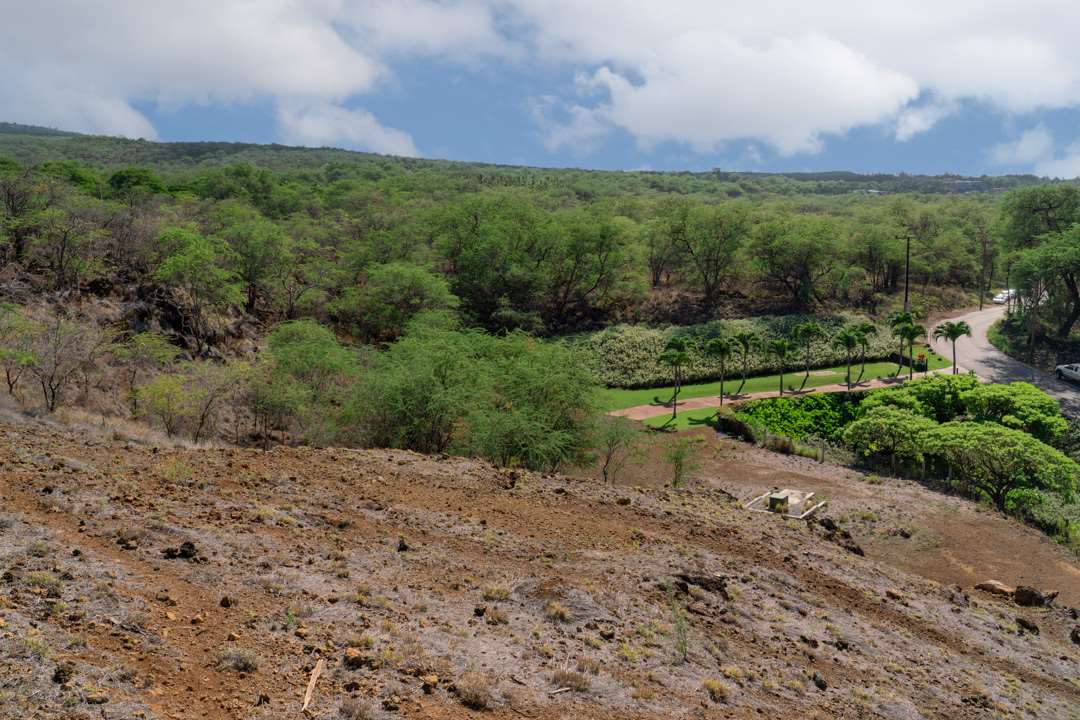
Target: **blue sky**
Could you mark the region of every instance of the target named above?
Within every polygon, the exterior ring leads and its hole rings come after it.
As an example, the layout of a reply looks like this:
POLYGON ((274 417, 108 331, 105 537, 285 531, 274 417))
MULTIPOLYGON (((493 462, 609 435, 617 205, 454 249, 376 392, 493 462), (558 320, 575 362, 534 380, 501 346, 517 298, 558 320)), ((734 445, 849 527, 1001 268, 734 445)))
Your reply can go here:
POLYGON ((457 160, 612 169, 850 170, 868 172, 995 174, 1021 172, 1072 177, 1080 174, 1080 54, 1069 28, 1080 22, 1080 8, 1060 0, 1032 0, 1024 5, 996 0, 914 0, 901 6, 831 0, 811 4, 780 0, 664 0, 271 0, 253 4, 235 0, 196 0, 173 6, 105 0, 92 7, 74 0, 15 4, 0 31, 0 64, 16 69, 0 77, 0 119, 92 132, 169 140, 226 140, 332 146, 457 160))

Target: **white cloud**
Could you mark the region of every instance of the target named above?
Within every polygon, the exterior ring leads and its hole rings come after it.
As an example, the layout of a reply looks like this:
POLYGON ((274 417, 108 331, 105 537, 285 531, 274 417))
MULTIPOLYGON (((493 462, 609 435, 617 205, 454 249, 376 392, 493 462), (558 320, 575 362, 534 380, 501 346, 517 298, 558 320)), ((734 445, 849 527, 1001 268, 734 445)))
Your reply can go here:
POLYGON ((193 104, 226 104, 268 99, 276 106, 283 136, 323 143, 344 142, 390 152, 417 152, 403 131, 384 128, 367 111, 346 109, 391 73, 383 58, 390 52, 452 55, 463 58, 482 52, 504 52, 505 44, 494 28, 491 8, 476 0, 447 1, 429 0, 187 0, 175 4, 141 0, 54 0, 45 3, 0 0, 3 20, 0 24, 0 115, 7 120, 59 126, 72 130, 154 138, 157 132, 137 107, 144 102, 168 109, 193 104))
POLYGON ((372 114, 362 109, 352 110, 328 104, 324 105, 279 108, 278 115, 287 142, 308 146, 323 146, 338 142, 344 142, 354 147, 379 153, 408 156, 417 156, 418 152, 409 134, 400 130, 382 126, 372 114))
POLYGON ((1002 165, 1031 165, 1052 159, 1054 152, 1054 139, 1046 127, 1040 124, 1023 132, 1015 141, 999 143, 991 148, 990 157, 995 164, 1002 165))
POLYGON ((1066 147, 1062 155, 1043 158, 1034 165, 1034 172, 1038 175, 1054 178, 1071 179, 1080 177, 1080 142, 1075 142, 1066 147))
POLYGON ((595 76, 609 87, 609 96, 592 106, 645 143, 675 139, 703 152, 733 140, 749 138, 765 141, 783 153, 812 152, 821 147, 821 137, 859 126, 889 124, 901 142, 929 129, 969 99, 1012 114, 1080 105, 1080 50, 1072 29, 1080 18, 1080 7, 1070 0, 914 0, 904 3, 871 3, 848 0, 725 0, 502 0, 529 30, 529 41, 539 57, 594 67, 595 76), (916 99, 928 96, 935 101, 920 105, 916 99))
POLYGON ((890 128, 901 142, 931 128, 965 102, 974 101, 1013 115, 1080 106, 1080 43, 1074 42, 1080 7, 1072 0, 916 0, 890 4, 850 0, 385 0, 188 0, 172 3, 119 0, 0 1, 0 114, 9 119, 90 131, 154 137, 155 130, 137 108, 149 103, 164 107, 268 101, 278 110, 283 137, 312 137, 314 142, 346 142, 369 147, 409 147, 402 137, 357 106, 392 75, 398 61, 418 58, 462 64, 496 74, 509 64, 550 77, 569 71, 593 84, 584 96, 578 83, 560 90, 556 109, 540 117, 549 149, 593 147, 613 128, 622 128, 644 146, 671 141, 705 153, 733 141, 759 142, 785 154, 816 152, 827 136, 866 126, 890 128))
POLYGON ((928 131, 935 126, 938 122, 947 117, 955 111, 955 103, 932 103, 921 106, 907 107, 900 111, 896 122, 895 137, 898 142, 906 142, 918 134, 928 131))

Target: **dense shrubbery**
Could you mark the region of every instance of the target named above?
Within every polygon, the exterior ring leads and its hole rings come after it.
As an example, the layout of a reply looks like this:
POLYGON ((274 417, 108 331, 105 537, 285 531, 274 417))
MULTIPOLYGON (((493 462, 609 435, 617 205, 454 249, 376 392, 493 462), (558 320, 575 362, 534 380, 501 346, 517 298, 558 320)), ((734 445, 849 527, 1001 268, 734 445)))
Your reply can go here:
POLYGON ((854 404, 842 395, 833 393, 820 393, 795 399, 785 398, 772 398, 754 401, 741 405, 737 412, 739 419, 762 425, 773 432, 789 436, 794 439, 819 438, 837 441, 845 425, 853 418, 854 404))
POLYGON ((876 390, 868 394, 860 405, 861 412, 868 412, 874 408, 884 406, 891 406, 909 410, 939 422, 948 422, 964 412, 965 408, 962 398, 963 393, 977 387, 980 383, 976 377, 969 375, 934 375, 895 387, 876 390))
MULTIPOLYGON (((717 335, 733 335, 741 331, 752 331, 764 342, 789 335, 794 327, 812 316, 791 315, 778 317, 766 316, 743 320, 720 321, 699 325, 660 329, 620 325, 597 332, 573 337, 568 341, 581 351, 600 381, 608 386, 630 388, 663 386, 671 383, 671 370, 657 359, 672 337, 689 337, 700 342, 717 335)), ((703 342, 691 343, 689 364, 684 368, 684 382, 694 382, 719 378, 719 364, 702 352, 703 342)), ((776 373, 779 368, 775 357, 768 353, 763 344, 748 354, 748 375, 776 373)), ((826 367, 844 364, 845 354, 825 342, 816 342, 812 348, 811 367, 826 367)), ((895 350, 895 341, 888 329, 882 326, 878 333, 870 338, 867 360, 888 358, 895 350)), ((857 319, 846 316, 814 317, 826 332, 832 332, 857 319)), ((728 362, 728 377, 736 377, 741 373, 742 357, 737 352, 728 362)))
POLYGON ((1024 519, 1065 542, 1080 542, 1080 505, 1075 504, 1080 465, 1052 444, 1074 452, 1078 444, 1055 400, 1028 383, 982 385, 974 377, 939 375, 850 397, 840 394, 769 399, 746 403, 740 410, 721 413, 716 420, 721 430, 758 443, 771 433, 789 437, 788 443, 811 436, 840 440, 868 465, 922 477, 942 480, 955 490, 1024 519))

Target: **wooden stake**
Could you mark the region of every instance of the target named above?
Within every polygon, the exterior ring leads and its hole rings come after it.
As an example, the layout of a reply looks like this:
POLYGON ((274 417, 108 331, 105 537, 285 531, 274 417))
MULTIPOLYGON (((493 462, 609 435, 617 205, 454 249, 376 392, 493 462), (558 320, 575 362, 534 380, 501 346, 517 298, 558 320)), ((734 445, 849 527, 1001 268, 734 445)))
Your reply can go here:
POLYGON ((312 699, 316 683, 325 666, 325 660, 320 658, 312 672, 306 691, 301 712, 306 712, 312 699))

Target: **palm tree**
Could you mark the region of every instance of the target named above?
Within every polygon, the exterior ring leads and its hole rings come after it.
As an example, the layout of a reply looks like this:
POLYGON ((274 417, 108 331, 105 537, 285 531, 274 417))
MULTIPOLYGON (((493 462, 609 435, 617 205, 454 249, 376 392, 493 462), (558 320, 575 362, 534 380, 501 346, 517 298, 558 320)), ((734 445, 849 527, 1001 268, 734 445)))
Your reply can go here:
POLYGON ((898 366, 894 375, 898 377, 902 369, 903 361, 903 353, 905 341, 903 337, 898 332, 900 328, 906 325, 913 325, 915 321, 913 314, 905 310, 906 311, 894 312, 888 318, 888 322, 893 332, 899 339, 899 345, 898 366))
POLYGON ((771 341, 767 347, 767 351, 777 359, 779 364, 779 384, 780 396, 783 396, 784 383, 783 383, 785 367, 787 362, 796 350, 796 346, 787 339, 782 338, 771 341))
POLYGON ((672 403, 673 410, 672 421, 676 420, 677 414, 678 396, 681 389, 682 379, 682 369, 689 361, 690 357, 689 353, 690 343, 686 338, 673 338, 667 344, 664 350, 659 357, 659 361, 673 369, 675 382, 672 403))
POLYGON ((901 326, 895 330, 900 336, 903 341, 908 343, 909 351, 909 380, 913 379, 914 364, 913 349, 916 340, 926 335, 927 330, 923 325, 912 323, 901 326))
POLYGON ((855 325, 853 329, 858 333, 860 349, 860 373, 857 382, 861 382, 864 376, 867 357, 869 349, 870 339, 878 333, 878 327, 873 323, 864 321, 855 325))
POLYGON ((802 346, 804 357, 805 373, 800 390, 804 387, 809 378, 813 343, 817 340, 825 337, 825 332, 821 326, 817 323, 812 321, 808 321, 795 326, 792 330, 792 338, 802 346))
POLYGON ((957 374, 956 348, 956 341, 961 337, 966 336, 970 337, 972 333, 971 329, 967 321, 947 321, 940 324, 933 329, 933 339, 945 339, 952 343, 952 374, 957 374))
POLYGON ((750 331, 745 330, 737 333, 733 336, 733 340, 738 346, 741 352, 741 383, 735 395, 741 394, 747 379, 749 354, 753 350, 760 346, 761 340, 756 334, 750 331))
POLYGON ((706 355, 715 360, 719 363, 720 371, 720 394, 719 396, 721 408, 723 406, 724 396, 724 386, 726 371, 726 364, 729 359, 736 350, 736 344, 734 340, 728 337, 718 337, 709 340, 704 349, 706 355))
POLYGON ((857 348, 866 336, 856 327, 848 327, 842 329, 833 336, 832 341, 832 347, 845 353, 846 362, 846 381, 847 391, 850 393, 852 386, 852 375, 851 368, 853 360, 853 356, 857 348))

